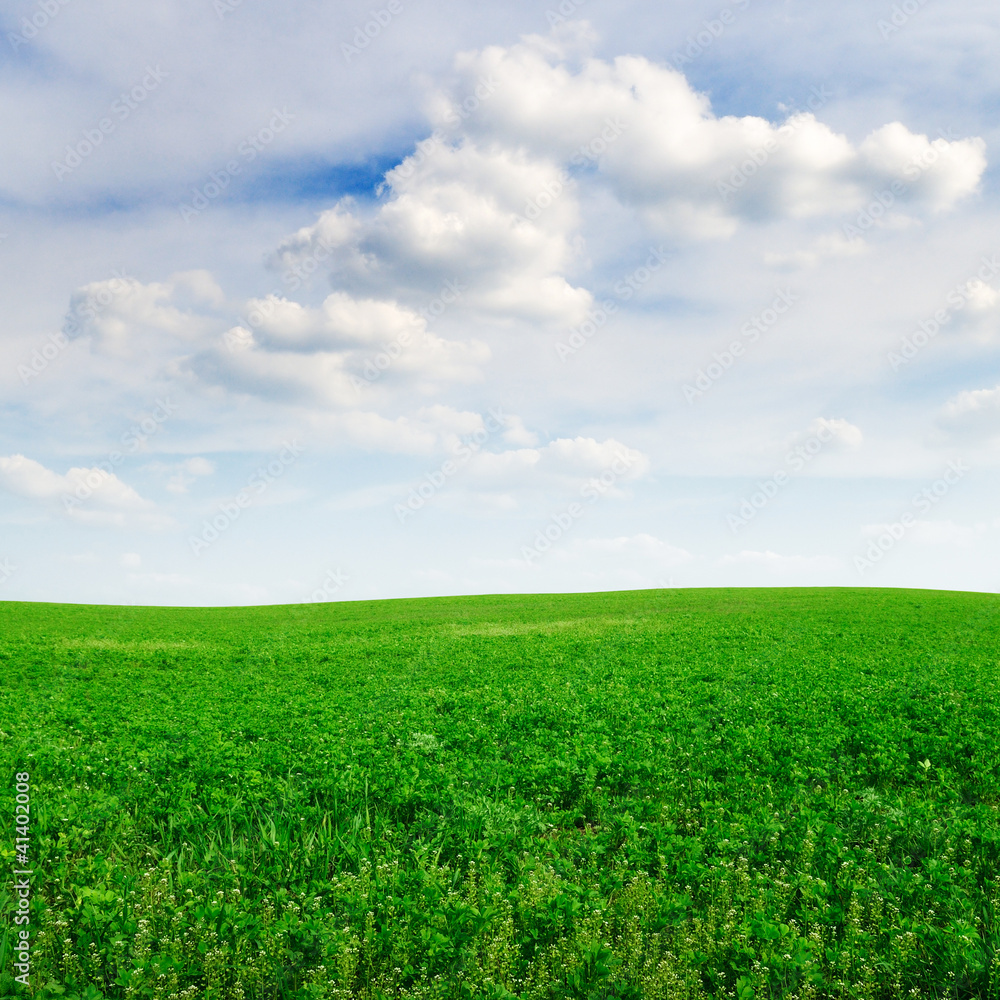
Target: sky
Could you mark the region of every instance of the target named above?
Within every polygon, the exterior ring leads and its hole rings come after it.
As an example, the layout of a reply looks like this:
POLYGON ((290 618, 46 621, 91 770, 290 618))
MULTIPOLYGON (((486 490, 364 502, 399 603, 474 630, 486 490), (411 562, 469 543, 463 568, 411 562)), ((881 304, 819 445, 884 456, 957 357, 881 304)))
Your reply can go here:
POLYGON ((997 181, 1000 8, 988 0, 646 2, 318 2, 277 5, 254 0, 8 0, 0 9, 0 599, 109 604, 220 606, 465 594, 605 591, 667 587, 831 586, 1000 591, 1000 211, 997 181))

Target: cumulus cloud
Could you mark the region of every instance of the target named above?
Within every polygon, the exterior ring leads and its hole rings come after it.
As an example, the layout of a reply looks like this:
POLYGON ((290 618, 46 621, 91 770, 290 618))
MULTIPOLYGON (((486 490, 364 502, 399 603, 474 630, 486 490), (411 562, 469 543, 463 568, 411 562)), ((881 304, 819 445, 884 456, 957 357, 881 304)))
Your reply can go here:
MULTIPOLYGON (((880 191, 890 190, 892 212, 879 203, 880 218, 907 219, 907 212, 942 211, 977 190, 986 163, 982 139, 932 140, 895 121, 880 127, 856 145, 808 112, 796 112, 779 124, 756 116, 716 116, 706 95, 696 92, 681 72, 634 55, 605 61, 582 54, 587 32, 565 31, 459 55, 455 86, 434 96, 429 109, 434 132, 384 177, 382 202, 370 211, 345 198, 282 242, 271 259, 293 288, 322 266, 335 286, 356 294, 398 298, 418 308, 434 302, 451 286, 455 307, 498 317, 576 325, 592 305, 592 294, 569 279, 579 260, 580 199, 583 192, 604 188, 660 235, 717 238, 733 235, 741 221, 840 216, 863 211, 880 191)), ((865 242, 837 236, 820 237, 812 249, 770 254, 769 264, 807 267, 826 257, 862 252, 865 242)))
POLYGON ((470 475, 477 484, 501 483, 510 485, 526 483, 571 486, 597 482, 613 493, 619 493, 616 483, 635 481, 648 473, 650 465, 648 456, 613 439, 599 442, 592 438, 557 439, 540 448, 524 448, 499 452, 479 452, 470 463, 470 475))
POLYGON ((354 214, 354 203, 346 198, 321 215, 314 226, 300 230, 280 244, 271 263, 292 275, 307 261, 325 260, 335 285, 364 294, 391 294, 432 309, 438 300, 499 316, 573 324, 583 318, 593 299, 587 290, 571 285, 564 275, 576 257, 572 235, 580 223, 575 184, 560 165, 542 157, 528 155, 521 148, 503 149, 489 143, 481 148, 469 140, 453 144, 432 138, 385 175, 386 201, 367 219, 354 214))
POLYGON ((186 367, 202 379, 240 391, 277 398, 343 406, 356 404, 360 390, 405 381, 425 387, 442 382, 471 382, 482 378, 481 366, 490 358, 489 348, 479 340, 450 341, 428 331, 426 319, 393 301, 355 298, 345 292, 334 292, 316 309, 273 295, 248 303, 246 313, 253 325, 253 332, 241 326, 228 331, 217 346, 190 359, 186 367))
POLYGON ((860 428, 843 418, 825 418, 821 417, 813 420, 805 431, 789 438, 788 447, 806 447, 808 451, 823 449, 830 452, 853 450, 861 447, 864 441, 864 435, 860 428))
POLYGON ((202 310, 220 306, 224 301, 224 294, 207 271, 199 270, 174 274, 167 281, 144 283, 119 272, 111 278, 81 286, 72 295, 64 329, 69 335, 90 335, 93 350, 99 353, 127 358, 154 349, 162 350, 165 342, 193 343, 213 330, 216 321, 202 310))
POLYGON ((214 474, 216 467, 212 461, 200 456, 193 456, 171 467, 165 467, 158 463, 155 465, 158 469, 172 472, 165 486, 169 492, 176 494, 183 494, 187 492, 189 487, 199 478, 214 474))
POLYGON ((531 36, 510 47, 494 46, 458 57, 459 79, 451 98, 441 97, 434 108, 439 126, 459 120, 458 96, 471 92, 477 81, 488 80, 495 91, 460 122, 463 135, 478 143, 525 150, 557 163, 578 167, 581 174, 595 172, 624 204, 635 206, 660 231, 707 237, 730 236, 740 219, 803 218, 861 210, 874 193, 897 182, 894 195, 900 204, 933 211, 945 209, 976 190, 985 167, 984 142, 979 137, 949 141, 912 133, 902 123, 892 122, 876 130, 856 146, 807 112, 796 112, 779 125, 756 116, 715 116, 707 96, 695 92, 681 72, 637 56, 621 56, 611 61, 587 57, 574 69, 558 39, 531 36))
POLYGON ((395 339, 407 340, 424 331, 427 323, 414 312, 401 307, 394 302, 355 298, 343 292, 333 292, 318 308, 312 309, 295 302, 272 294, 263 299, 249 301, 246 306, 248 315, 259 318, 254 328, 257 340, 266 348, 300 351, 332 350, 361 345, 382 344, 395 339))
POLYGON ((70 313, 82 333, 89 335, 92 350, 112 364, 134 366, 138 361, 151 378, 178 379, 297 407, 356 408, 364 402, 393 405, 393 390, 435 395, 442 383, 470 383, 481 379, 491 352, 481 340, 448 340, 430 331, 426 317, 389 299, 360 298, 343 291, 333 292, 316 308, 273 294, 234 304, 246 324, 226 329, 223 292, 206 271, 175 274, 166 282, 143 283, 121 276, 80 287, 72 298, 70 313))
POLYGON ((21 454, 0 457, 0 487, 14 495, 34 501, 51 511, 59 510, 76 522, 105 526, 121 526, 164 527, 170 523, 170 519, 158 513, 153 502, 143 498, 131 487, 124 483, 112 472, 100 467, 72 467, 64 474, 60 474, 21 454))
MULTIPOLYGON (((427 395, 443 382, 474 382, 483 378, 482 367, 490 358, 489 348, 480 341, 449 341, 427 331, 424 321, 413 314, 401 313, 406 323, 390 341, 391 327, 379 335, 375 330, 354 331, 353 341, 345 330, 335 331, 320 323, 309 324, 311 310, 279 299, 281 307, 266 328, 256 334, 240 326, 227 331, 218 344, 182 361, 178 368, 209 384, 225 387, 231 391, 302 406, 355 407, 362 401, 363 392, 370 395, 389 388, 408 387, 427 395)), ((394 303, 374 303, 388 311, 399 311, 394 303)))
POLYGON ((937 425, 953 435, 962 435, 972 437, 990 437, 1000 432, 1000 385, 991 389, 966 390, 959 393, 945 404, 939 412, 937 418, 937 425))

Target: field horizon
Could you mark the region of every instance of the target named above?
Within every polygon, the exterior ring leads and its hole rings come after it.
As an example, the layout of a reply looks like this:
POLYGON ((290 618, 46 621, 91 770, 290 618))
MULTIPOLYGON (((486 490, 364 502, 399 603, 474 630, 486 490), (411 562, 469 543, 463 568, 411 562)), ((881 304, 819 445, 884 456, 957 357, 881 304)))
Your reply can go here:
POLYGON ((441 602, 445 601, 550 598, 601 597, 611 595, 669 593, 722 593, 759 592, 817 593, 822 592, 960 594, 988 596, 996 595, 1000 592, 943 588, 880 586, 825 585, 821 586, 790 585, 786 586, 718 586, 633 588, 593 591, 494 592, 471 594, 451 594, 413 597, 347 598, 325 601, 308 601, 285 603, 211 605, 157 604, 125 604, 66 601, 0 600, 0 605, 13 605, 57 607, 86 609, 128 608, 205 611, 246 610, 264 608, 296 608, 313 606, 370 605, 441 602))

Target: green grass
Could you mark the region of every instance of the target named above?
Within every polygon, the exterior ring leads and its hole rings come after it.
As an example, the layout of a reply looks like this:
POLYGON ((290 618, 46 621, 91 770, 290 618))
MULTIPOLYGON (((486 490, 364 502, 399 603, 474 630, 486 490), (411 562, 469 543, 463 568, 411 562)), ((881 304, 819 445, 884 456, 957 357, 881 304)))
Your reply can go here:
POLYGON ((1000 899, 1000 599, 994 595, 882 589, 716 589, 549 596, 509 596, 224 609, 175 609, 0 603, 0 752, 4 775, 1 994, 94 998, 545 997, 659 998, 1000 997, 997 910, 1000 899), (32 974, 28 991, 11 980, 14 774, 30 771, 32 974))

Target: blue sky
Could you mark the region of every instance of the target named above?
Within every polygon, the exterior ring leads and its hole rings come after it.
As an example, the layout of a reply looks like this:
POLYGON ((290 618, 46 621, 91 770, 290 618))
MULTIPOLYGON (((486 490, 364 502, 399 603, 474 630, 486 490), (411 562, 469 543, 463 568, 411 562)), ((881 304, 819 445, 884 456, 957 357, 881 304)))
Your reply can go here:
POLYGON ((305 3, 279 9, 253 0, 89 4, 16 1, 0 12, 0 92, 7 132, 0 150, 0 599, 219 606, 446 594, 754 585, 902 586, 997 591, 1000 548, 1000 255, 996 175, 999 11, 987 2, 803 3, 750 0, 672 5, 565 0, 560 4, 305 3))

